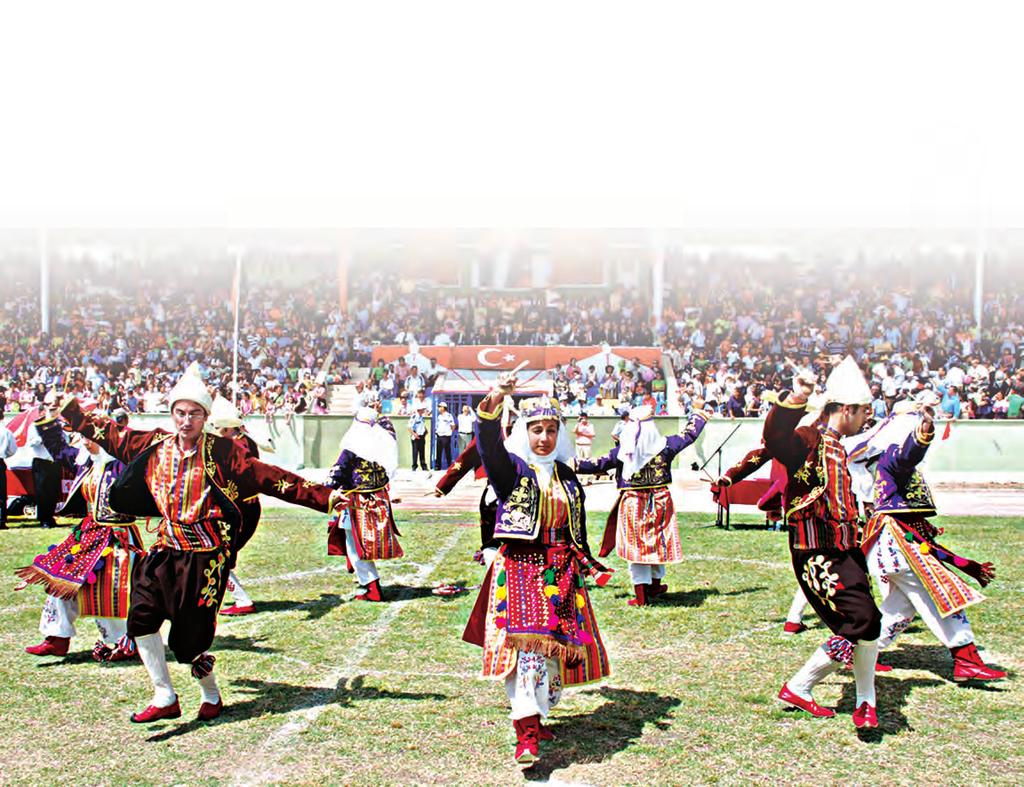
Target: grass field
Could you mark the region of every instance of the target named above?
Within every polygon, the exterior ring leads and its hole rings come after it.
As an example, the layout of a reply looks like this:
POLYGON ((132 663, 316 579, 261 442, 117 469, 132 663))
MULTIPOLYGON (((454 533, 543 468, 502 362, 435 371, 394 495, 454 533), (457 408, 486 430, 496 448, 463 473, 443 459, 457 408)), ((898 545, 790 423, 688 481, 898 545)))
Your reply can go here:
MULTIPOLYGON (((544 746, 540 764, 524 772, 512 762, 513 737, 502 686, 477 680, 481 651, 459 639, 476 592, 445 599, 430 592, 441 581, 476 587, 484 571, 470 560, 479 535, 470 515, 400 515, 406 558, 381 564, 387 604, 352 601, 354 585, 338 558, 326 558, 324 518, 294 509, 273 509, 238 565, 260 613, 222 622, 213 648, 227 712, 211 724, 195 722, 199 690, 183 666, 170 668, 185 712, 181 719, 145 727, 129 724, 128 714, 146 705, 151 688, 139 663, 98 665, 89 658, 96 627, 81 620, 68 658, 34 658, 21 649, 38 641, 37 624, 43 593, 37 586, 3 596, 0 658, 0 782, 13 784, 234 783, 518 783, 527 780, 615 784, 782 782, 813 784, 1024 783, 1024 687, 1020 679, 1024 525, 1017 519, 960 520, 944 541, 966 554, 996 562, 1000 577, 988 590, 989 600, 970 611, 983 656, 1011 672, 1011 679, 986 688, 952 684, 950 656, 921 625, 914 625, 885 657, 897 669, 878 678, 879 731, 858 737, 850 720, 854 697, 852 674, 835 675, 819 687, 815 699, 840 711, 831 721, 782 710, 774 698, 780 685, 827 635, 816 619, 803 635, 787 638, 779 632, 794 587, 784 535, 757 529, 721 531, 700 515, 681 515, 685 562, 669 568, 670 594, 653 607, 629 608, 628 573, 622 564, 609 587, 593 590, 599 624, 611 653, 614 675, 605 685, 566 692, 549 721, 558 739, 544 746)), ((2 571, 14 587, 13 571, 64 533, 18 526, 0 534, 2 571)))

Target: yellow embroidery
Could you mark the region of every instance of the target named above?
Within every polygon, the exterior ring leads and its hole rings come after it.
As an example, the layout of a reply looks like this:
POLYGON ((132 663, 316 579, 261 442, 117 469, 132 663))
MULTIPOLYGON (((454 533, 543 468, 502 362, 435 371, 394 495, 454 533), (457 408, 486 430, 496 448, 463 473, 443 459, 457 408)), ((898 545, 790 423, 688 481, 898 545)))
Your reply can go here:
POLYGON ((450 469, 456 472, 461 469, 462 466, 460 462, 456 461, 451 464, 450 469))
POLYGON ((302 484, 302 488, 306 489, 314 487, 317 485, 315 482, 309 480, 305 480, 302 484))
POLYGON ((209 560, 209 567, 203 571, 207 580, 206 584, 200 592, 200 597, 198 603, 199 606, 207 606, 216 608, 218 605, 217 596, 217 592, 223 568, 226 562, 226 558, 224 552, 220 552, 215 559, 209 560))
POLYGON ((281 478, 275 485, 279 492, 283 493, 287 491, 293 484, 285 479, 281 478))
POLYGON ((105 439, 105 431, 103 427, 104 426, 96 425, 93 431, 93 439, 98 441, 105 439))
POLYGON ((233 480, 229 480, 223 489, 223 491, 226 497, 233 502, 235 502, 240 494, 236 484, 233 480))
POLYGON ((816 555, 805 563, 802 575, 804 581, 818 597, 832 609, 837 610, 832 598, 836 592, 839 581, 838 573, 832 573, 832 561, 827 561, 823 555, 816 555))

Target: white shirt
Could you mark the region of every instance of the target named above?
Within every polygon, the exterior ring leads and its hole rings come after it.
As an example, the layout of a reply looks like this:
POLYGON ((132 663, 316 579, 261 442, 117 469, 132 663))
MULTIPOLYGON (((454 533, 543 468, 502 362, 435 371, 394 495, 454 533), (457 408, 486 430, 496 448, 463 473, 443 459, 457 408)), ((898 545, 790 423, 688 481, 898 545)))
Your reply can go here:
POLYGON ((469 413, 460 413, 458 417, 458 428, 460 433, 472 433, 474 430, 474 425, 476 421, 476 416, 471 412, 469 413))

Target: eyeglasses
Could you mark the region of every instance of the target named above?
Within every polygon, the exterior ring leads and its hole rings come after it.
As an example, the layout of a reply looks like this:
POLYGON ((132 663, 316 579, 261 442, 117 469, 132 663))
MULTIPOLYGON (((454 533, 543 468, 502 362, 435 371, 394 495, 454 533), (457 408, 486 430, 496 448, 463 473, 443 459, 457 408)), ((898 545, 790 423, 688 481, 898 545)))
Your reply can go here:
POLYGON ((174 411, 173 415, 180 420, 186 421, 197 420, 205 418, 206 414, 202 411, 194 412, 190 412, 174 411))

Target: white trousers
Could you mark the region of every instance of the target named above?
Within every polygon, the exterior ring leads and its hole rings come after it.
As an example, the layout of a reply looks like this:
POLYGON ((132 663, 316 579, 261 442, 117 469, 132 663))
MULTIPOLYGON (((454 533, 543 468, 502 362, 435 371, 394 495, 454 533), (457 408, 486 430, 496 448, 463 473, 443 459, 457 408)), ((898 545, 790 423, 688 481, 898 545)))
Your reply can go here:
MULTIPOLYGON (((47 594, 40 618, 39 630, 42 635, 69 638, 76 636, 75 622, 79 616, 79 606, 77 596, 70 599, 63 599, 47 594)), ((126 635, 126 623, 125 619, 95 617, 95 622, 103 642, 113 645, 122 637, 126 635)))
POLYGON ((235 604, 241 607, 251 606, 253 604, 252 600, 240 582, 234 570, 229 573, 229 578, 226 590, 230 593, 235 604))
POLYGON ((666 573, 666 566, 663 564, 650 564, 628 563, 629 567, 632 584, 637 585, 643 584, 644 585, 651 584, 654 579, 660 579, 664 577, 666 573))
POLYGON ((357 557, 356 545, 350 523, 345 522, 349 526, 345 527, 346 547, 348 558, 352 564, 355 571, 358 583, 364 587, 374 580, 379 580, 379 574, 373 561, 368 561, 362 560, 357 557))
POLYGON ((889 593, 879 608, 882 614, 881 633, 878 643, 880 648, 888 647, 911 623, 917 613, 935 636, 946 648, 954 648, 969 644, 974 641, 973 632, 966 615, 961 611, 942 619, 934 602, 917 575, 912 569, 886 575, 889 593))
POLYGON ((516 668, 506 678, 506 692, 511 705, 510 719, 517 720, 536 715, 546 718, 550 709, 556 705, 560 698, 562 690, 560 663, 557 659, 551 659, 540 653, 519 650, 516 668))

